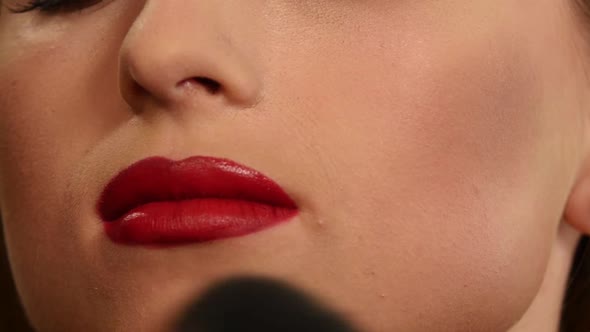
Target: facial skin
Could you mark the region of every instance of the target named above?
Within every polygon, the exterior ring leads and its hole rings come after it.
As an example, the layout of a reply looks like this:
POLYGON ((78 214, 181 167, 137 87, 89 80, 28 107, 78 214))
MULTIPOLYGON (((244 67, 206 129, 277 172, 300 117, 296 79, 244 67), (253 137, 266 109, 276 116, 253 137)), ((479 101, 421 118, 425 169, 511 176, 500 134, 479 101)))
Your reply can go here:
MULTIPOLYGON (((387 0, 120 1, 107 0, 92 7, 68 14, 12 13, 3 7, 0 14, 0 206, 10 259, 20 295, 32 324, 41 331, 159 331, 167 329, 182 306, 216 279, 237 274, 256 274, 282 278, 312 293, 368 331, 530 331, 535 324, 554 332, 565 278, 577 237, 585 230, 587 202, 588 108, 581 18, 573 4, 563 0, 520 1, 504 0, 395 1, 387 0), (204 244, 158 249, 117 245, 108 240, 94 206, 108 180, 135 161, 154 155, 177 159, 200 155, 229 158, 257 169, 278 182, 295 200, 302 212, 291 222, 251 235, 204 244), (204 76, 221 84, 216 94, 191 79, 204 76)), ((19 6, 17 0, 4 1, 4 6, 19 6)))

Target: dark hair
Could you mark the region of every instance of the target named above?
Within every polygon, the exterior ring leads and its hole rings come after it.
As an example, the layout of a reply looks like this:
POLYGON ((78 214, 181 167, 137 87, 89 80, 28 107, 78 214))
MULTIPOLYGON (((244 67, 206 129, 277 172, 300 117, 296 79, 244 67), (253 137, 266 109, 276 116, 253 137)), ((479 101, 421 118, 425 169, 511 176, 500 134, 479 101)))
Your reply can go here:
POLYGON ((584 235, 579 243, 573 261, 562 306, 562 313, 560 325, 560 332, 586 332, 590 331, 590 238, 584 235))

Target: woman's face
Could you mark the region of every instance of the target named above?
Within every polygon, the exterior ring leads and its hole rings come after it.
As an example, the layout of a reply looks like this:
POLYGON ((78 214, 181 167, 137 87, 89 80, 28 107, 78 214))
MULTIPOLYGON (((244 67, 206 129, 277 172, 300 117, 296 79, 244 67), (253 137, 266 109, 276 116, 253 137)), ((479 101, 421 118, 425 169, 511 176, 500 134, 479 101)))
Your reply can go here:
MULTIPOLYGON (((508 329, 527 309, 539 289, 562 212, 581 160, 582 121, 581 26, 573 5, 565 0, 520 1, 506 0, 393 1, 389 0, 122 1, 106 0, 79 11, 16 14, 2 7, 0 19, 0 207, 13 272, 26 310, 34 325, 41 330, 162 330, 188 300, 216 279, 239 274, 258 274, 285 279, 314 294, 369 331, 496 331, 508 329), (300 212, 293 220, 257 233, 205 243, 157 248, 117 244, 108 239, 94 207, 104 187, 120 170, 143 158, 160 155, 177 161, 195 155, 228 158, 258 170, 277 181, 295 201, 300 212), (215 92, 190 78, 205 77, 221 85, 215 92)), ((5 7, 18 8, 28 1, 2 0, 5 7)))

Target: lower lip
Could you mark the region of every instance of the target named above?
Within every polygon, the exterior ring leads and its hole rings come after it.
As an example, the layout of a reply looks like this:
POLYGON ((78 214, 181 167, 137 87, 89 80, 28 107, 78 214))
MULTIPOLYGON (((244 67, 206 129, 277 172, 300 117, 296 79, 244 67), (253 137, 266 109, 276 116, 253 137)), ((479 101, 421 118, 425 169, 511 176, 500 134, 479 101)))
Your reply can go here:
POLYGON ((225 238, 241 236, 260 231, 272 226, 289 220, 297 214, 297 210, 242 200, 216 199, 211 198, 180 201, 173 201, 153 202, 134 208, 115 221, 104 223, 106 234, 113 242, 125 244, 164 245, 206 242, 225 238))

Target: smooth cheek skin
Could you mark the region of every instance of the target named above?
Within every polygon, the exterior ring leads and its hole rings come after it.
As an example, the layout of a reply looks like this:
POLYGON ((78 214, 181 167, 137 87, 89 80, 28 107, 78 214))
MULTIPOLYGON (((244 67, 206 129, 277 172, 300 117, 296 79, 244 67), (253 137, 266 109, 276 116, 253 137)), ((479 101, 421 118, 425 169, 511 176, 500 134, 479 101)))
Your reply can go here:
MULTIPOLYGON (((209 99, 181 114, 152 104, 145 113, 133 113, 118 91, 118 53, 142 6, 119 0, 92 12, 68 18, 34 19, 34 15, 0 14, 0 203, 12 268, 25 308, 34 325, 41 330, 157 331, 166 327, 183 304, 217 278, 238 273, 255 273, 283 278, 314 293, 368 331, 505 331, 521 317, 538 291, 573 174, 573 162, 577 155, 576 93, 567 43, 567 9, 550 0, 538 2, 535 9, 510 1, 346 1, 254 2, 242 15, 245 23, 255 11, 259 18, 233 46, 247 57, 263 85, 263 99, 251 110, 206 109, 209 99), (197 154, 232 158, 272 177, 296 199, 302 214, 292 222, 254 235, 206 244, 157 250, 113 245, 105 236, 93 206, 104 185, 119 169, 150 154, 179 158, 197 154)), ((157 15, 155 10, 140 23, 148 26, 157 15)), ((219 30, 231 36, 244 30, 227 28, 219 30)))

